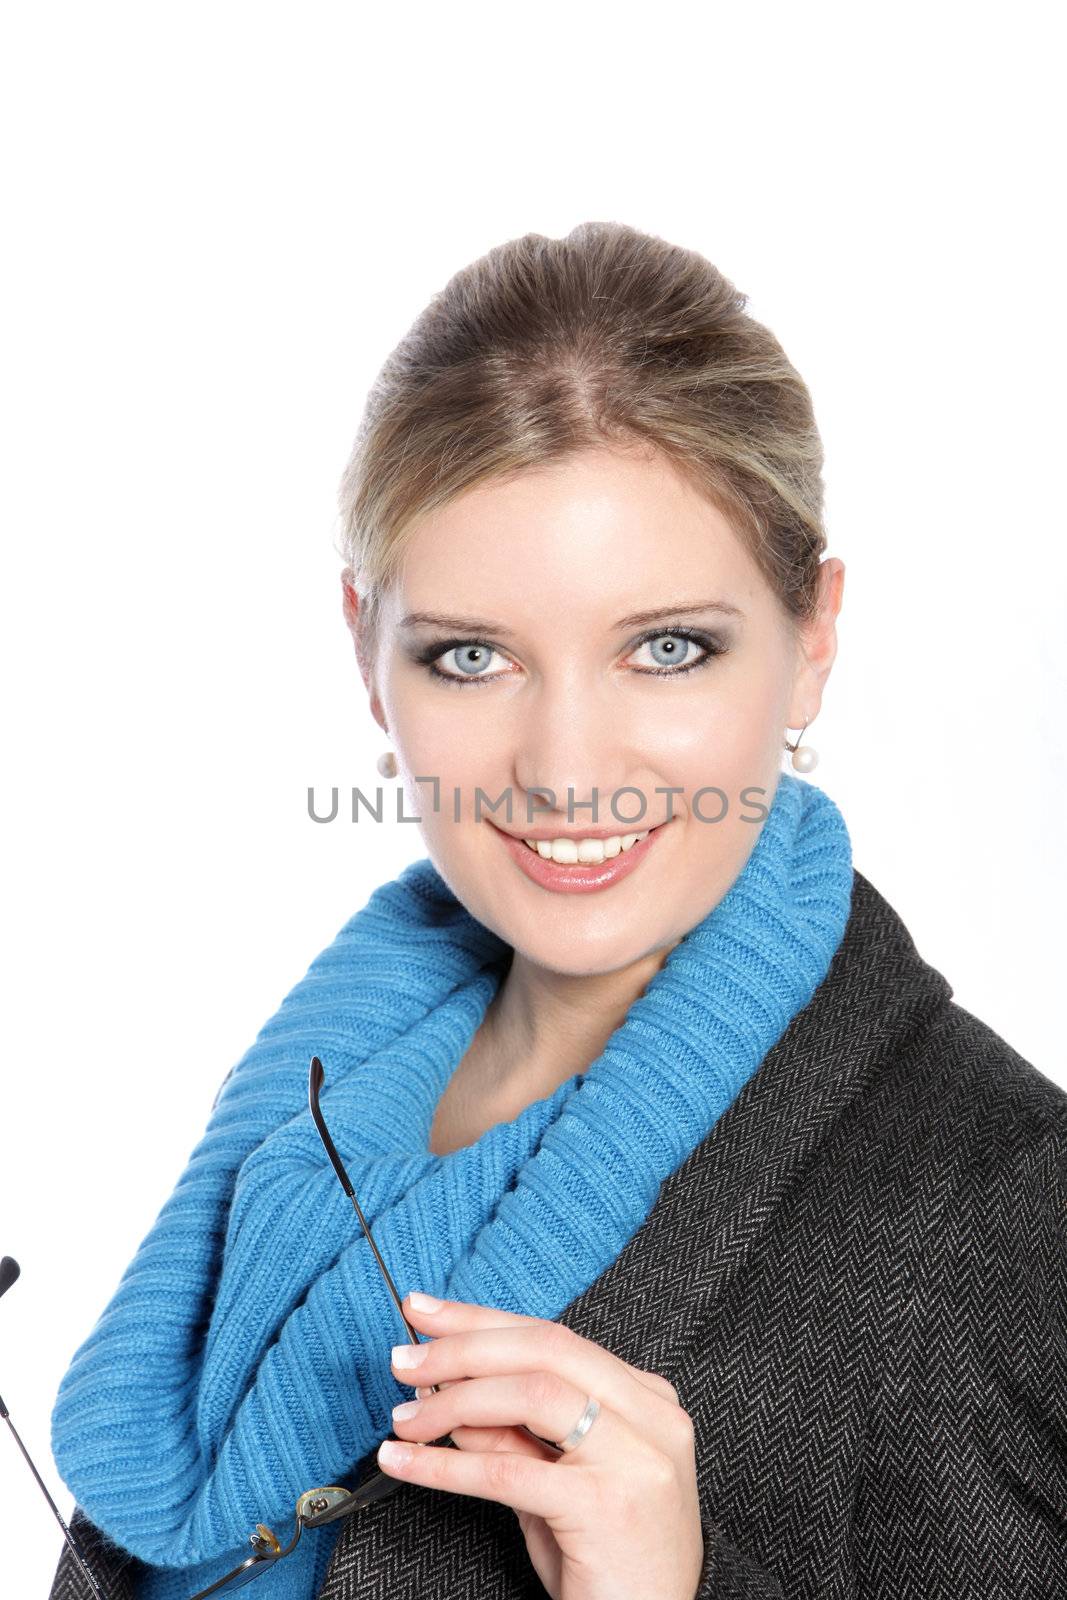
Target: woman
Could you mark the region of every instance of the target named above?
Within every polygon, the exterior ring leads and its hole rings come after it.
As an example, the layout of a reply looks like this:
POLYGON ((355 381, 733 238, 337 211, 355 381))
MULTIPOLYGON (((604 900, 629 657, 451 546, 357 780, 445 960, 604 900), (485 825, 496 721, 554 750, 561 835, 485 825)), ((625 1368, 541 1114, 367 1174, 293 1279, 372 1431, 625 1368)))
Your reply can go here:
MULTIPOLYGON (((1067 1095, 965 1010, 853 859, 844 817, 806 773, 816 753, 788 735, 815 722, 835 654, 844 565, 823 555, 821 448, 807 391, 772 335, 744 312, 744 299, 703 257, 620 225, 586 224, 560 241, 527 235, 466 268, 435 298, 381 371, 342 484, 345 614, 374 716, 394 746, 380 763, 420 821, 430 855, 378 889, 311 966, 225 1082, 187 1171, 62 1383, 53 1420, 53 1448, 108 1594, 186 1600, 234 1567, 249 1527, 289 1520, 300 1492, 380 1468, 400 1489, 340 1522, 312 1529, 260 1582, 263 1597, 541 1595, 561 1600, 705 1600, 724 1595, 1050 1597, 1067 1582, 1067 1095), (311 1052, 326 1064, 323 1108, 383 1258, 400 1287, 445 1298, 435 1311, 405 1296, 413 1347, 323 1150, 304 1095, 311 1052), (416 1447, 403 1462, 376 1448, 389 1431, 416 1447)), ((86 1592, 65 1556, 52 1594, 86 1592)))

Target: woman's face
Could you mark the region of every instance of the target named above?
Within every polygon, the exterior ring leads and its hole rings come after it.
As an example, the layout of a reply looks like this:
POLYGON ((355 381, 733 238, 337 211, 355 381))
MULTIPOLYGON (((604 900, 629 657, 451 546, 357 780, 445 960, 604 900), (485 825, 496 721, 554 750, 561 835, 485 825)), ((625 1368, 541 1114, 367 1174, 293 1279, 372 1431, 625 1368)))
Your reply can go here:
MULTIPOLYGON (((529 960, 553 971, 576 975, 615 971, 671 948, 719 902, 741 872, 755 844, 780 775, 786 730, 815 717, 835 647, 831 614, 818 633, 795 634, 770 589, 727 522, 662 456, 597 450, 470 491, 420 523, 383 610, 377 655, 365 674, 374 714, 394 746, 409 815, 419 815, 428 854, 466 909, 529 960), (529 851, 524 838, 629 834, 654 828, 633 857, 609 843, 604 863, 553 866, 529 851)), ((353 595, 346 588, 346 616, 358 630, 353 595)))

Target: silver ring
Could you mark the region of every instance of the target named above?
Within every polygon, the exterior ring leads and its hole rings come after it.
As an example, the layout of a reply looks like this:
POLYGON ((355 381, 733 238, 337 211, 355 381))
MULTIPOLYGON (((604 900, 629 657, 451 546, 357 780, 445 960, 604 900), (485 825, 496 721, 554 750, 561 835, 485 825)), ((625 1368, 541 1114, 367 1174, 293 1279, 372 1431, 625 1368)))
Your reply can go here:
POLYGON ((557 1448, 566 1452, 574 1450, 586 1435, 600 1411, 600 1403, 593 1397, 589 1395, 584 1409, 579 1419, 566 1438, 558 1443, 557 1448))

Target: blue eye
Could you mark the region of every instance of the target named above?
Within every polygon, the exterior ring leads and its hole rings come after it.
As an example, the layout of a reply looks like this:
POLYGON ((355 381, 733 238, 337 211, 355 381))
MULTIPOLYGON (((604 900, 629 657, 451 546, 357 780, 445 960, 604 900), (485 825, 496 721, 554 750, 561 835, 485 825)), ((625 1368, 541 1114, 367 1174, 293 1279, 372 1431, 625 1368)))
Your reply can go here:
MULTIPOLYGON (((494 655, 498 654, 493 646, 485 642, 476 640, 452 641, 442 651, 438 645, 431 646, 429 655, 425 654, 420 658, 437 678, 452 682, 463 688, 469 683, 484 682, 489 677, 487 665, 494 655), (450 655, 456 659, 457 672, 444 671, 439 668, 433 658, 434 654, 450 655)), ((495 672, 490 676, 494 679, 503 673, 495 672)))
POLYGON ((659 664, 652 667, 639 667, 634 670, 661 675, 679 676, 705 664, 713 655, 722 653, 721 649, 716 649, 714 640, 703 640, 695 634, 680 630, 647 635, 639 644, 638 649, 648 646, 653 650, 653 660, 659 664), (695 660, 688 660, 694 642, 704 650, 704 655, 695 660))
MULTIPOLYGON (((499 653, 490 641, 468 638, 431 643, 415 653, 415 661, 426 668, 435 679, 462 688, 494 682, 510 673, 506 670, 488 671, 489 663, 499 653), (450 654, 458 670, 444 670, 436 663, 450 654)), ((634 667, 633 671, 645 675, 679 677, 705 666, 715 657, 726 653, 728 646, 721 640, 697 630, 680 628, 650 632, 639 639, 631 652, 661 641, 666 641, 652 657, 659 665, 634 667), (688 660, 693 643, 704 653, 695 660, 688 660)))

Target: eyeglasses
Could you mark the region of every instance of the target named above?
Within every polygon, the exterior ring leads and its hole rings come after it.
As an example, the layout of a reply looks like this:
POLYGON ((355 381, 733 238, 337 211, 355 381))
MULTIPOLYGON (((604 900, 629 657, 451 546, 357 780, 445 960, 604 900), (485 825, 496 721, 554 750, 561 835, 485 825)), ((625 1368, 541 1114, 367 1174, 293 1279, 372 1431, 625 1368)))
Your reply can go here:
MULTIPOLYGON (((243 1587, 293 1551, 305 1528, 318 1528, 378 1501, 399 1488, 405 1480, 387 1475, 376 1466, 352 1489, 332 1485, 306 1490, 296 1502, 294 1534, 284 1546, 272 1529, 259 1522, 249 1538, 253 1553, 228 1573, 188 1599, 195 1600, 243 1587)), ((360 1207, 352 1185, 326 1125, 319 1103, 319 1092, 324 1081, 324 1068, 316 1055, 311 1060, 309 1078, 309 1106, 319 1134, 330 1161, 353 1206, 411 1342, 422 1342, 403 1312, 402 1302, 360 1207)), ((107 1600, 17 1432, 1 1397, 0 1418, 8 1423, 18 1445, 61 1528, 68 1547, 96 1600, 107 1600)), ((18 1263, 6 1255, 0 1262, 0 1296, 6 1291, 20 1275, 18 1263)), ((449 1434, 431 1442, 439 1446, 458 1448, 449 1434)), ((439 1386, 430 1384, 430 1392, 439 1393, 439 1386)))

